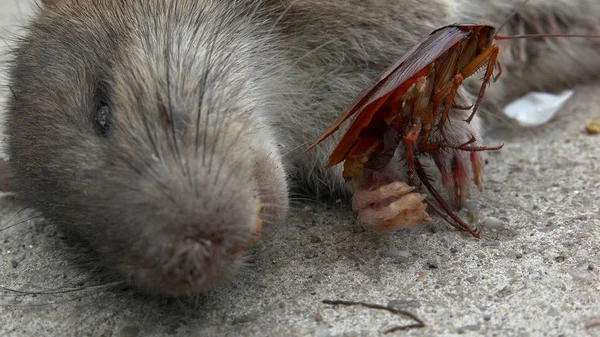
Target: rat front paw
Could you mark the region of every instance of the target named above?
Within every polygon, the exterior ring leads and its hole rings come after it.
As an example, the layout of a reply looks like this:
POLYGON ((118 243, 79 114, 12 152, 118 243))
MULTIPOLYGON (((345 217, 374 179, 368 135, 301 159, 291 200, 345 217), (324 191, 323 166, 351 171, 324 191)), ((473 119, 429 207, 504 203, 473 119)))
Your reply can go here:
POLYGON ((414 192, 415 187, 410 186, 403 182, 397 181, 373 189, 357 191, 354 195, 352 201, 353 208, 359 212, 358 221, 363 227, 383 232, 387 232, 405 228, 410 228, 416 225, 429 223, 433 221, 425 211, 427 204, 423 202, 426 198, 426 195, 414 192))

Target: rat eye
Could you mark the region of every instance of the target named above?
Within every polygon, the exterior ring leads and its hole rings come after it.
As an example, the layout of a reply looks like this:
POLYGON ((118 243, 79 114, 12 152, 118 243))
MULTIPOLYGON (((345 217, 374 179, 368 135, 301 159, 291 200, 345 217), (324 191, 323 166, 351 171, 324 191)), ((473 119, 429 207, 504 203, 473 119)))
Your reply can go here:
POLYGON ((102 136, 107 136, 110 129, 111 124, 112 116, 111 108, 109 104, 101 101, 97 107, 94 120, 98 130, 102 136))

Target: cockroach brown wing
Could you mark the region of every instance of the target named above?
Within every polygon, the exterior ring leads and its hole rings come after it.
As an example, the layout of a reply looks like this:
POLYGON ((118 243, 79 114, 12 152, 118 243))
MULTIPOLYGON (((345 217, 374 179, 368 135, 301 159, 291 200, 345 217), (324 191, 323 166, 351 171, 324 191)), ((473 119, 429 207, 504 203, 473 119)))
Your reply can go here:
POLYGON ((413 83, 403 86, 406 81, 410 80, 424 68, 469 34, 465 31, 450 25, 441 28, 435 31, 424 41, 416 45, 381 74, 370 87, 363 91, 338 119, 332 123, 319 139, 306 149, 307 152, 337 131, 342 123, 358 112, 358 114, 330 156, 327 168, 331 167, 344 160, 348 152, 356 141, 361 131, 368 126, 378 108, 377 103, 383 100, 400 87, 407 88, 413 83))

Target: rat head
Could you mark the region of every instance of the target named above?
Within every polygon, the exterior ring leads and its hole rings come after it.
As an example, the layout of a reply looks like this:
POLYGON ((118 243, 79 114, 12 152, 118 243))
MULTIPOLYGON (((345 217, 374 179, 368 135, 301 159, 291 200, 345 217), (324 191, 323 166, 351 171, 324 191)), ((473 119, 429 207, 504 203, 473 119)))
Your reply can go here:
POLYGON ((274 66, 283 62, 275 58, 272 46, 267 36, 258 36, 250 15, 220 2, 188 0, 126 1, 46 0, 41 11, 16 49, 11 72, 11 89, 14 94, 9 104, 7 127, 10 161, 18 193, 49 219, 80 235, 103 257, 105 262, 142 289, 169 294, 192 294, 214 286, 234 272, 244 249, 254 241, 262 219, 267 223, 281 221, 287 209, 287 185, 271 121, 279 106, 274 96, 282 85, 270 76, 274 66))

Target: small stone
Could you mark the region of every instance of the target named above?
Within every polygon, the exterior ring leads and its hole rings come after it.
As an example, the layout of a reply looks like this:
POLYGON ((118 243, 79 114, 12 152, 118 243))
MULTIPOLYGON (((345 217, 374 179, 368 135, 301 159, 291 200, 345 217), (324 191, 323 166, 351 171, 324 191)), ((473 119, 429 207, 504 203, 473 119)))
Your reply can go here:
POLYGON ((438 267, 438 263, 435 261, 429 260, 428 262, 427 260, 427 265, 429 268, 430 269, 437 269, 438 267))
POLYGON ((565 256, 558 256, 554 258, 555 261, 559 263, 563 262, 567 259, 566 258, 565 256))
POLYGON ((587 121, 585 125, 585 128, 588 134, 600 134, 600 119, 591 119, 587 121))
POLYGON ((486 255, 484 253, 480 252, 479 252, 475 254, 479 259, 485 259, 486 257, 486 255))
POLYGON ((19 262, 15 260, 11 261, 11 264, 13 268, 17 268, 19 266, 19 262))
POLYGON ((322 241, 322 239, 318 236, 314 235, 313 234, 310 238, 311 243, 315 244, 323 242, 322 241))
POLYGON ((486 217, 486 218, 482 220, 481 225, 483 227, 491 229, 498 230, 502 229, 506 226, 505 225, 500 219, 493 217, 486 217))
POLYGON ((491 319, 491 315, 484 315, 483 318, 484 321, 490 321, 491 319))
POLYGON ((323 322, 323 317, 320 313, 315 316, 315 320, 318 324, 319 323, 323 322))

